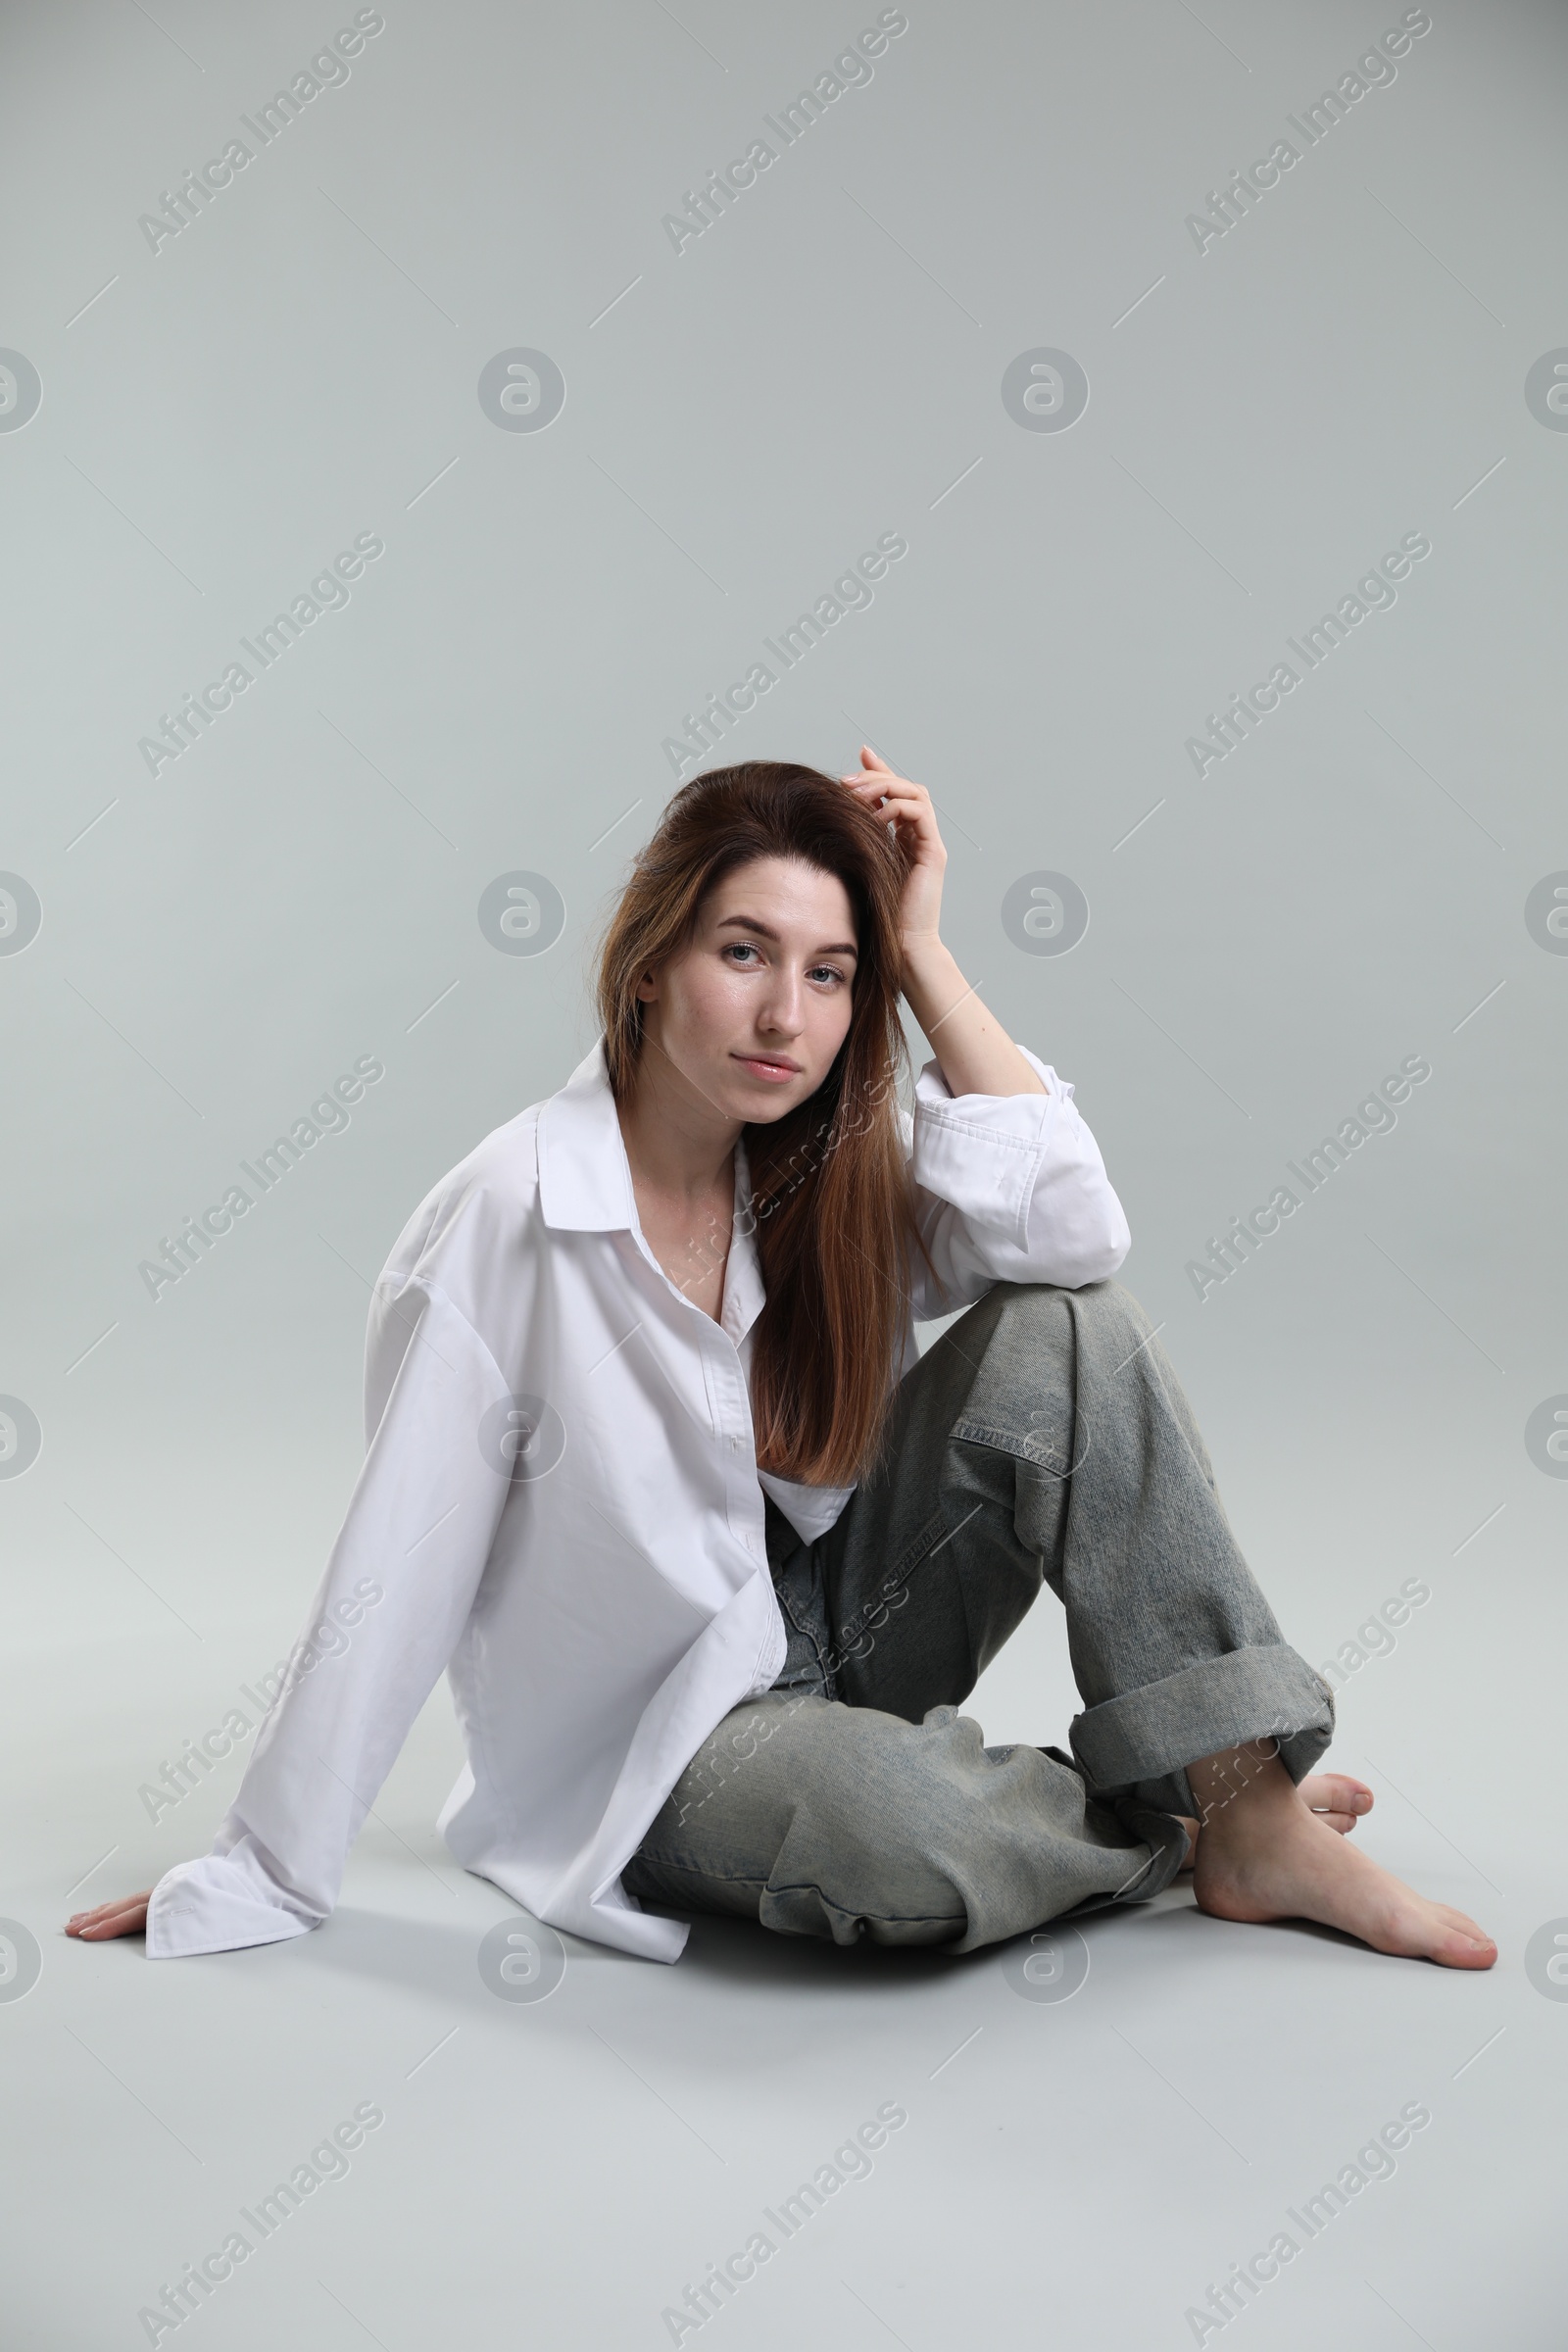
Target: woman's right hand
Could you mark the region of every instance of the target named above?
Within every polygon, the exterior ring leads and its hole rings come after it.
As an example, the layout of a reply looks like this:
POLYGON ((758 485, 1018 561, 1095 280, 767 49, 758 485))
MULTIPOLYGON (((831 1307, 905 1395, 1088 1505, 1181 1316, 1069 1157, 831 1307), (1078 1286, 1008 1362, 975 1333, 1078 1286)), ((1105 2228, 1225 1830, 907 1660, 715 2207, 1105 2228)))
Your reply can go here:
POLYGON ((150 1887, 138 1894, 108 1901, 91 1910, 73 1915, 66 1928, 67 1935, 95 1940, 144 1932, 152 1891, 150 1887))

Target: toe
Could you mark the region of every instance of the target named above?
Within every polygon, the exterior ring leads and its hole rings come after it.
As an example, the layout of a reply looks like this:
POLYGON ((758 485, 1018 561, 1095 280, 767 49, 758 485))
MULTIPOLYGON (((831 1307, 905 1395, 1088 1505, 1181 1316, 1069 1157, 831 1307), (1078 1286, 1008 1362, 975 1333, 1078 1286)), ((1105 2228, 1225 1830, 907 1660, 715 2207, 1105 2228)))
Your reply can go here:
POLYGON ((1342 1836, 1354 1829, 1357 1819, 1369 1812, 1373 1803, 1373 1792, 1366 1784, 1350 1776, 1331 1773, 1308 1775, 1299 1785, 1298 1792, 1303 1801, 1314 1814, 1342 1836))
POLYGON ((1365 1783, 1347 1775, 1325 1773, 1309 1776, 1300 1786, 1309 1803, 1358 1815, 1370 1810, 1374 1801, 1373 1791, 1365 1783))
POLYGON ((1494 1965, 1498 1956, 1497 1944, 1475 1920, 1453 1907, 1437 1902, 1425 1904, 1429 1936, 1427 1945, 1429 1956, 1445 1965, 1472 1969, 1487 1969, 1494 1965))
POLYGON ((1433 1957, 1449 1966, 1477 1970, 1489 1969, 1495 1963, 1498 1953, 1496 1943, 1478 1929, 1470 1934, 1456 1928, 1446 1927, 1440 1930, 1433 1957))

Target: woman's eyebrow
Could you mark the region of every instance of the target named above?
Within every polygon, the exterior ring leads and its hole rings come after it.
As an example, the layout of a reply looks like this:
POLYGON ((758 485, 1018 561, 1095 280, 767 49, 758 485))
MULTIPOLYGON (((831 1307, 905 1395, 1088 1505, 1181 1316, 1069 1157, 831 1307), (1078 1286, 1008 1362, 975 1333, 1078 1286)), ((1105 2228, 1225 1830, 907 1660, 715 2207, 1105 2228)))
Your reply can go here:
MULTIPOLYGON (((731 923, 753 931, 776 944, 780 935, 769 926, 754 916, 739 913, 720 918, 718 928, 731 923)), ((815 951, 818 955, 833 954, 846 954, 858 957, 858 950, 854 942, 842 942, 819 948, 815 951)))

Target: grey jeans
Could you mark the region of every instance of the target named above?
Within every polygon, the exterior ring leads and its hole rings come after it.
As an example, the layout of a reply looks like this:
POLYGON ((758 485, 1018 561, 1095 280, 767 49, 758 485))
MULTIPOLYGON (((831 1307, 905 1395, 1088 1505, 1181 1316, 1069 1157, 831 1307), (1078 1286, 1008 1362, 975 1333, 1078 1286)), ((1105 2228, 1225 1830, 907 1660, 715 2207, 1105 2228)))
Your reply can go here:
POLYGON ((729 1712, 686 1769, 621 1876, 625 1890, 656 1907, 739 1914, 784 1934, 969 1951, 1066 1915, 1151 1897, 1175 1877, 1187 1852, 1178 1813, 1197 1815, 1185 1765, 1251 1739, 1270 1739, 1297 1782, 1328 1746, 1335 1715, 1331 1690, 1285 1640, 1230 1531, 1192 1409, 1139 1304, 1117 1283, 1077 1289, 999 1284, 944 1333, 902 1380, 880 1457, 828 1534, 808 1545, 767 1499, 769 1561, 790 1638, 786 1663, 772 1690, 729 1712), (1045 1582, 1064 1606, 1070 1659, 1084 1708, 1069 1727, 1070 1747, 992 1745, 959 1707, 1045 1582))

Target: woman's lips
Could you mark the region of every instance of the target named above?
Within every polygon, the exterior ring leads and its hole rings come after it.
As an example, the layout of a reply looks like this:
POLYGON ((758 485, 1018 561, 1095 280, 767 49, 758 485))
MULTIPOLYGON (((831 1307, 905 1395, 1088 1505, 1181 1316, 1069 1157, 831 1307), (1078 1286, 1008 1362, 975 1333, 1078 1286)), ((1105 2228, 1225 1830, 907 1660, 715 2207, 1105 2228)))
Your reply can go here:
POLYGON ((782 1084, 800 1074, 798 1067, 788 1062, 771 1061, 766 1058, 736 1054, 735 1058, 754 1075, 767 1082, 782 1084))

